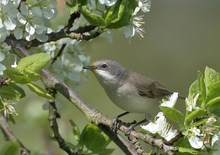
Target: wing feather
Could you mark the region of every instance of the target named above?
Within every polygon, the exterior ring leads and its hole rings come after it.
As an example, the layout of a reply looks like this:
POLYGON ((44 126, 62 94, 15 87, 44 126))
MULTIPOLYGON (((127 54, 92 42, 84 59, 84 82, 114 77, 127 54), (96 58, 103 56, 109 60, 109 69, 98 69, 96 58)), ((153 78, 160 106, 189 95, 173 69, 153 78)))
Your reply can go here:
POLYGON ((171 92, 169 91, 163 86, 154 80, 150 79, 151 78, 146 78, 146 77, 140 74, 133 72, 130 71, 129 74, 132 74, 132 76, 127 76, 129 77, 128 81, 135 83, 135 87, 137 88, 137 93, 141 96, 145 96, 151 98, 160 98, 171 94, 171 92), (136 80, 134 79, 138 79, 138 81, 136 80), (136 78, 137 77, 139 78, 136 78))

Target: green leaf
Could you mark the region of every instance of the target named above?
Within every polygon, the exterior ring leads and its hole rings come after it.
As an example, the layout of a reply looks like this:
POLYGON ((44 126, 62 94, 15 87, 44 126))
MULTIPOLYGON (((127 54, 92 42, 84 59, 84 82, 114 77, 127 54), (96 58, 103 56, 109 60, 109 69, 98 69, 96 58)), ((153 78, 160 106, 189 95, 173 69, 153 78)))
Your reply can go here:
POLYGON ((104 26, 105 24, 105 22, 103 18, 99 15, 95 13, 94 13, 90 10, 89 9, 87 6, 88 2, 88 0, 81 0, 80 3, 81 3, 80 6, 80 10, 83 15, 90 24, 94 26, 104 26))
POLYGON ((25 70, 29 70, 33 72, 38 73, 42 68, 46 66, 46 65, 51 59, 50 55, 49 55, 45 53, 39 53, 35 54, 22 58, 16 67, 22 71, 25 70))
POLYGON ((24 75, 20 69, 16 68, 6 68, 8 69, 4 70, 4 74, 9 78, 17 83, 24 84, 31 82, 31 78, 30 80, 27 76, 24 75))
POLYGON ((24 69, 23 74, 30 79, 32 80, 30 81, 36 81, 40 79, 40 75, 37 73, 33 71, 28 69, 24 69))
POLYGON ((17 155, 19 151, 19 148, 18 144, 14 142, 10 142, 9 144, 9 142, 1 149, 0 154, 3 155, 17 155))
POLYGON ((190 87, 189 90, 188 98, 193 99, 196 94, 199 93, 199 88, 198 81, 197 80, 193 82, 190 87))
POLYGON ((121 15, 123 14, 120 14, 120 16, 118 16, 119 10, 120 7, 122 13, 122 9, 123 10, 124 10, 124 6, 123 3, 121 6, 122 0, 118 0, 115 4, 108 8, 106 10, 103 15, 107 26, 120 20, 121 19, 121 15), (112 21, 113 19, 114 21, 114 22, 112 21))
POLYGON ((114 29, 129 25, 131 21, 132 15, 137 4, 138 3, 134 0, 129 0, 131 1, 125 0, 118 0, 115 5, 110 7, 106 14, 105 21, 107 24, 107 28, 112 29, 114 29))
POLYGON ((203 99, 206 99, 206 87, 205 83, 204 78, 201 72, 198 72, 197 78, 198 82, 199 90, 200 94, 203 99))
POLYGON ((20 98, 22 98, 26 96, 24 91, 23 88, 20 87, 16 84, 12 82, 11 81, 9 85, 12 87, 13 87, 13 88, 16 92, 20 93, 20 98))
POLYGON ((204 119, 202 119, 197 121, 192 124, 191 125, 191 126, 196 127, 200 126, 205 123, 206 123, 208 119, 206 118, 204 119))
POLYGON ((25 94, 22 88, 19 87, 13 84, 9 84, 11 85, 2 86, 0 89, 0 94, 1 98, 7 99, 10 100, 17 100, 25 96, 25 94))
POLYGON ((80 145, 82 146, 84 145, 90 150, 94 153, 100 153, 105 150, 106 150, 107 145, 110 143, 110 140, 107 135, 102 132, 96 125, 89 123, 83 130, 80 137, 80 145))
POLYGON ((180 123, 178 124, 183 125, 184 121, 184 116, 181 112, 176 109, 168 107, 164 107, 160 106, 160 108, 166 117, 173 121, 173 122, 180 123))
POLYGON ((79 4, 77 0, 71 0, 69 1, 70 2, 66 1, 66 6, 70 14, 72 14, 78 10, 79 4))
POLYGON ((48 99, 52 99, 53 101, 54 98, 42 88, 35 84, 31 83, 27 83, 27 85, 31 91, 36 93, 36 94, 40 96, 48 99))
POLYGON ((210 89, 208 88, 217 82, 219 82, 220 80, 220 74, 218 73, 214 70, 208 67, 206 67, 205 70, 205 82, 208 89, 210 89))
POLYGON ((14 124, 16 124, 16 123, 13 116, 11 114, 8 116, 8 120, 14 124))
POLYGON ((194 119, 199 118, 205 115, 206 114, 206 110, 202 109, 197 109, 199 110, 192 111, 190 114, 189 112, 185 119, 185 124, 190 124, 194 119))
POLYGON ((207 102, 206 107, 208 107, 220 109, 220 81, 214 84, 209 87, 209 91, 207 97, 207 102))
POLYGON ((178 147, 180 153, 184 153, 195 154, 195 155, 199 153, 198 151, 188 148, 180 147, 178 147))
POLYGON ((71 120, 70 119, 70 123, 72 127, 73 134, 75 139, 79 142, 80 136, 80 131, 77 125, 71 120))

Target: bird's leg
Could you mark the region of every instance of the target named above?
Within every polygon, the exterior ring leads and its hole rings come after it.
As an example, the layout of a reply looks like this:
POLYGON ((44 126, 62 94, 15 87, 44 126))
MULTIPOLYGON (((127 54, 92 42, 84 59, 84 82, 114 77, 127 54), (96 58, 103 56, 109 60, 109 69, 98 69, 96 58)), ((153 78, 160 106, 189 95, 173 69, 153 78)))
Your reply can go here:
POLYGON ((129 137, 130 134, 133 129, 137 126, 148 121, 146 118, 145 119, 139 122, 134 121, 131 123, 130 124, 128 127, 128 129, 125 134, 125 135, 129 137), (133 124, 133 122, 134 122, 134 123, 133 124))
POLYGON ((121 117, 125 115, 129 114, 129 112, 125 112, 119 115, 114 119, 111 127, 112 131, 116 133, 122 123, 122 121, 118 119, 121 117))

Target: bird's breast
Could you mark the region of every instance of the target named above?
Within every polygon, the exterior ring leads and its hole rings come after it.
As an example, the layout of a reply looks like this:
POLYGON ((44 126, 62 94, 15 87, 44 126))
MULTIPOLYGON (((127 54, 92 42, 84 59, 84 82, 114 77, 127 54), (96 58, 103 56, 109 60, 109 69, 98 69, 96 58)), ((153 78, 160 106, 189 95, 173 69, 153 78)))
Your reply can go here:
POLYGON ((159 101, 158 99, 145 97, 139 95, 135 87, 132 86, 128 84, 123 84, 122 86, 118 87, 117 86, 113 92, 112 90, 110 91, 105 89, 108 96, 115 105, 124 110, 129 112, 140 113, 151 113, 152 110, 158 108, 159 106, 159 101))

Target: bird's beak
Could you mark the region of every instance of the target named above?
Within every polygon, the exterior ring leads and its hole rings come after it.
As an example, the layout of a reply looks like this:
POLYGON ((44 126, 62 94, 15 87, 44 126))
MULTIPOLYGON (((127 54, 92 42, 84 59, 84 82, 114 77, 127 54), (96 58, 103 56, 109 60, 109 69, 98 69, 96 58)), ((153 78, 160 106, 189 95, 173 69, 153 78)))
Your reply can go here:
POLYGON ((94 66, 83 66, 83 69, 85 69, 93 71, 97 68, 94 66))

